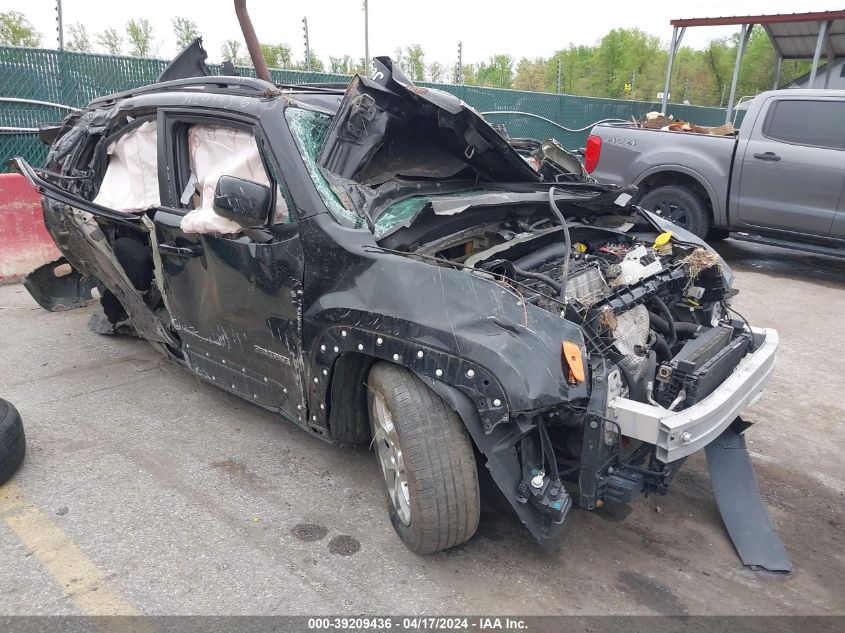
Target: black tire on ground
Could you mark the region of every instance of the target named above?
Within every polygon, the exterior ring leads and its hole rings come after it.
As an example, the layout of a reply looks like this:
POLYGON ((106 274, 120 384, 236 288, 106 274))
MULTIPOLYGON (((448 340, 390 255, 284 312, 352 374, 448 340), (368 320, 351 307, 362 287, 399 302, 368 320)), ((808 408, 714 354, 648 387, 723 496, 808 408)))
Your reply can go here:
POLYGON ((711 220, 706 204, 697 194, 688 188, 677 185, 665 185, 650 190, 637 202, 638 206, 654 212, 658 212, 664 218, 682 227, 700 237, 705 238, 710 230, 711 220))
POLYGON ((730 231, 723 229, 715 228, 711 228, 706 237, 707 242, 714 242, 723 240, 729 237, 730 231))
POLYGON ((397 533, 409 549, 422 555, 450 548, 468 540, 477 530, 480 513, 480 498, 475 459, 470 438, 460 417, 437 395, 408 370, 385 362, 378 362, 371 368, 368 379, 368 405, 377 460, 384 473, 380 456, 390 445, 379 431, 379 405, 383 416, 389 414, 393 432, 392 441, 398 443, 406 483, 405 508, 398 511, 385 475, 385 485, 390 519, 397 533), (400 516, 400 512, 406 512, 407 522, 400 516))
POLYGON ((18 468, 24 459, 26 441, 21 418, 15 407, 5 400, 0 399, 0 485, 8 480, 18 468))

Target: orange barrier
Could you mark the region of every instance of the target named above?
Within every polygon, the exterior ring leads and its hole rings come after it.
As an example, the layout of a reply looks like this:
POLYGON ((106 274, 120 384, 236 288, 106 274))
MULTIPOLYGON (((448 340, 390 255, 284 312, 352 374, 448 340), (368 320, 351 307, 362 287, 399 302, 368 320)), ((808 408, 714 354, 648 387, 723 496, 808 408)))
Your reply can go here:
POLYGON ((59 252, 44 225, 40 196, 20 174, 0 174, 0 284, 16 281, 35 268, 60 256, 59 252))

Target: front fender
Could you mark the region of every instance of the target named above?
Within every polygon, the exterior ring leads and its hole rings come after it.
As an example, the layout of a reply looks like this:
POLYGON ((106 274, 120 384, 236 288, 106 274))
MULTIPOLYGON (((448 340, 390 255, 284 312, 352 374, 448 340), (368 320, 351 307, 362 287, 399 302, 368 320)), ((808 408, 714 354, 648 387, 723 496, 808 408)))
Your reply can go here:
POLYGON ((590 389, 586 382, 569 384, 562 363, 562 341, 570 341, 580 348, 587 359, 581 327, 535 305, 526 305, 515 291, 477 273, 429 263, 414 257, 380 249, 368 232, 341 227, 318 216, 300 223, 306 257, 302 322, 305 356, 303 371, 309 384, 309 423, 325 426, 328 389, 334 363, 343 353, 358 352, 402 365, 420 374, 449 383, 475 401, 483 420, 490 429, 514 414, 547 409, 573 399, 588 398, 590 389))

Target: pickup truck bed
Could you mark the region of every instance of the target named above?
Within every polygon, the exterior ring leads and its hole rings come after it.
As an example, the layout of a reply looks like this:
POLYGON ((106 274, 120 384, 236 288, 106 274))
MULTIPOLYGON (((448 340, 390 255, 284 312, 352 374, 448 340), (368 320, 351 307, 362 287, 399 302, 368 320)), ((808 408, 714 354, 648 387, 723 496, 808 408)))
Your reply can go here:
POLYGON ((600 182, 637 185, 640 189, 638 203, 700 236, 713 239, 727 236, 729 231, 739 231, 784 244, 823 247, 826 252, 845 253, 845 91, 825 90, 785 90, 762 93, 751 102, 741 130, 733 137, 639 128, 632 124, 605 124, 594 127, 587 143, 585 163, 592 176, 600 182))

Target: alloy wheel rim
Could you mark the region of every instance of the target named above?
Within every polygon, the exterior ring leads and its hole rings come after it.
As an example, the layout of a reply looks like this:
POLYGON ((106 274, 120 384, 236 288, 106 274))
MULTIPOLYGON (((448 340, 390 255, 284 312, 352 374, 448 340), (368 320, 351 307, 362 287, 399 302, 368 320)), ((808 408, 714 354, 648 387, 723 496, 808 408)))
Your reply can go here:
POLYGON ((373 440, 379 461, 386 484, 389 498, 401 522, 406 526, 410 525, 411 521, 410 495, 401 447, 392 414, 387 406, 383 396, 378 393, 374 393, 373 440))
POLYGON ((688 217, 687 209, 683 206, 675 202, 665 201, 660 201, 655 206, 655 211, 664 218, 682 227, 686 227, 688 223, 688 217))

